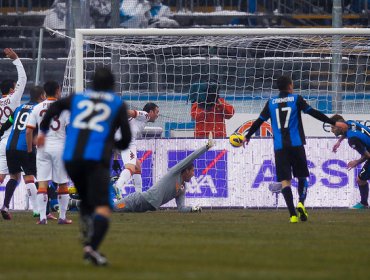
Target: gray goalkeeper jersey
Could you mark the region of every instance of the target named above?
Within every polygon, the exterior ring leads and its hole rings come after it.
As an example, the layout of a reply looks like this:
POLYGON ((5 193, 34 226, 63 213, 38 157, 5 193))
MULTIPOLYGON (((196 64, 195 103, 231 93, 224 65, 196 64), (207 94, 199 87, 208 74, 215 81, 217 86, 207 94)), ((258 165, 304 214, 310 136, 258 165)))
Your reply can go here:
POLYGON ((127 196, 121 200, 115 203, 115 211, 143 212, 150 210, 157 210, 162 205, 175 198, 178 210, 182 212, 191 212, 191 207, 185 207, 185 186, 181 182, 181 172, 185 167, 191 163, 197 158, 208 150, 207 145, 198 149, 170 169, 167 174, 158 181, 155 185, 145 192, 141 193, 134 193, 127 196), (123 209, 119 205, 126 205, 123 209))

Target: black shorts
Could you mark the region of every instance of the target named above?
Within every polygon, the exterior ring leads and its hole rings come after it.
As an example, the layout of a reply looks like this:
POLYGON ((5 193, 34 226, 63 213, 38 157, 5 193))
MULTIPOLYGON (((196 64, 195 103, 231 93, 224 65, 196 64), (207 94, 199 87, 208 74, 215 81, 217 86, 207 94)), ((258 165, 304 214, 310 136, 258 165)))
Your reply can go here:
POLYGON ((370 180, 370 160, 367 160, 363 166, 358 176, 359 179, 363 181, 365 181, 370 180))
POLYGON ((28 153, 27 151, 7 150, 6 151, 6 157, 9 174, 15 174, 19 173, 23 171, 26 175, 32 175, 36 177, 36 154, 34 153, 28 153))
POLYGON ((74 184, 77 190, 81 200, 81 211, 86 211, 91 214, 97 206, 110 206, 109 196, 109 192, 110 172, 109 166, 106 166, 101 163, 92 161, 74 161, 72 162, 66 162, 65 165, 67 172, 74 184))
POLYGON ((300 146, 298 147, 294 147, 284 148, 281 150, 275 150, 275 160, 277 180, 280 182, 284 180, 292 180, 292 171, 294 177, 298 178, 309 177, 309 171, 307 165, 307 160, 305 152, 304 146, 300 146))

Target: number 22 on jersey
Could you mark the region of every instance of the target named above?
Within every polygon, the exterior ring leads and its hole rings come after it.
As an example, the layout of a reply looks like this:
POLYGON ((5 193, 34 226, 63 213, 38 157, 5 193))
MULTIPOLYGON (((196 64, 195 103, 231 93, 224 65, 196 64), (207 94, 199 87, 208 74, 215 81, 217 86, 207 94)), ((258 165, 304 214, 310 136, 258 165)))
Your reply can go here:
POLYGON ((105 127, 101 124, 108 119, 111 113, 111 109, 107 104, 103 103, 95 103, 90 100, 82 100, 77 104, 77 108, 82 110, 76 116, 73 121, 72 126, 79 129, 87 129, 92 130, 98 132, 103 132, 105 127))

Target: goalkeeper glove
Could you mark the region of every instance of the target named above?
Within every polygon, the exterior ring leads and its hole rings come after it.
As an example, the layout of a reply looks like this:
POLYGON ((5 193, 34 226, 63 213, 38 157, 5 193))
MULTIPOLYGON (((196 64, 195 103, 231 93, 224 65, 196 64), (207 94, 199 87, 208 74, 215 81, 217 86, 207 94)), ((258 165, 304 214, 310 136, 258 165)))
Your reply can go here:
POLYGON ((193 206, 191 210, 191 212, 196 212, 200 213, 202 210, 203 209, 199 206, 193 206))

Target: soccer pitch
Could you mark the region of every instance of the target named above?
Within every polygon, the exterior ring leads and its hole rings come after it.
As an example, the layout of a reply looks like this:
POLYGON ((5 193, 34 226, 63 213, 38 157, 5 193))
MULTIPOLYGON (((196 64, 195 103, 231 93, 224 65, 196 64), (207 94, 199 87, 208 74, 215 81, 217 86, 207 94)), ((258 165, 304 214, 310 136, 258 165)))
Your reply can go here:
POLYGON ((35 225, 36 221, 29 212, 15 212, 11 221, 0 220, 0 240, 1 248, 0 279, 177 279, 343 279, 368 279, 370 270, 368 267, 370 259, 370 213, 367 209, 362 211, 344 210, 309 210, 309 221, 305 223, 289 224, 287 210, 206 210, 199 214, 195 213, 183 214, 170 210, 138 214, 113 213, 110 230, 100 250, 109 258, 110 266, 102 268, 84 264, 78 237, 78 214, 68 214, 75 222, 71 225, 57 225, 55 221, 51 221, 45 226, 35 225))

